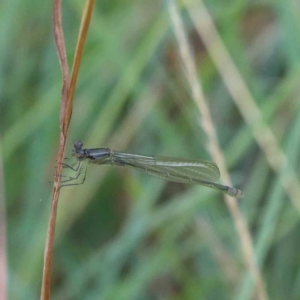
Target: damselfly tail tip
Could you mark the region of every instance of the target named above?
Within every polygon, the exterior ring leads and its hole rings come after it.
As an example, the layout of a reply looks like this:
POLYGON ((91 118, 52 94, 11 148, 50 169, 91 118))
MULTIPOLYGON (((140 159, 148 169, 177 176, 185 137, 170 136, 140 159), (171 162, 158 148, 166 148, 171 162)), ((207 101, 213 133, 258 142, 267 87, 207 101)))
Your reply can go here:
POLYGON ((234 188, 229 187, 227 193, 230 196, 237 198, 242 198, 244 197, 244 193, 241 190, 234 188))

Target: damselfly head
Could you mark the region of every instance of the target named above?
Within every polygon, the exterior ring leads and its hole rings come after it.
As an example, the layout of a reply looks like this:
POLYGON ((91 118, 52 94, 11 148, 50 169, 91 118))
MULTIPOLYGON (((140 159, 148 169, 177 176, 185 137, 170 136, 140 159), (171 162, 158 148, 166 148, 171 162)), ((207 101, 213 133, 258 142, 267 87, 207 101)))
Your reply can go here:
POLYGON ((82 148, 83 147, 83 143, 80 141, 76 141, 74 144, 74 149, 72 151, 72 155, 77 157, 79 159, 85 158, 86 157, 85 152, 82 148))
POLYGON ((80 141, 76 141, 74 144, 75 151, 76 150, 81 150, 83 145, 84 144, 80 141))

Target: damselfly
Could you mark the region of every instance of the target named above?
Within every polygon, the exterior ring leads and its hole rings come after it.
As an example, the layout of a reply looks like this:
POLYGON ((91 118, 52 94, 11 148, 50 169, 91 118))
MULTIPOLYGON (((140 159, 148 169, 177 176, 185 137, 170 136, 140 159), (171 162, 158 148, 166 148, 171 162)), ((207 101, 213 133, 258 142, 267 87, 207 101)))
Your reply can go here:
POLYGON ((219 169, 215 163, 207 161, 195 159, 187 159, 164 157, 148 156, 125 153, 114 151, 108 148, 83 149, 83 143, 79 141, 76 141, 71 155, 77 157, 76 165, 71 166, 63 163, 64 167, 72 169, 75 173, 75 177, 69 177, 61 182, 61 186, 79 185, 84 183, 87 168, 86 163, 89 163, 99 165, 106 165, 127 166, 168 181, 184 183, 193 183, 209 187, 223 192, 233 197, 239 198, 243 197, 243 192, 238 189, 214 183, 219 179, 220 175, 219 169), (75 181, 79 178, 81 173, 84 174, 80 183, 75 181))

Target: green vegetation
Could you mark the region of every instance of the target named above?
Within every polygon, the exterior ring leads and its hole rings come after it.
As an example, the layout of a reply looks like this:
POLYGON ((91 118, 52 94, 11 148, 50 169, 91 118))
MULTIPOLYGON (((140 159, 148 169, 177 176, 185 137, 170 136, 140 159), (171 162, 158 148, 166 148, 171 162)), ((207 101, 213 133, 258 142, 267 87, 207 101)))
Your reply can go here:
MULTIPOLYGON (((99 167, 90 165, 84 185, 63 188, 60 195, 53 262, 52 299, 92 300, 209 299, 254 299, 255 289, 240 249, 241 243, 222 193, 204 187, 166 182, 125 168, 99 167)), ((225 86, 218 69, 203 43, 187 10, 179 3, 183 22, 196 58, 198 77, 201 81, 231 178, 234 186, 243 190, 246 196, 238 203, 252 235, 256 258, 270 299, 300 299, 299 210, 287 190, 284 179, 291 170, 299 177, 300 117, 298 89, 300 74, 300 40, 299 7, 295 1, 213 1, 206 4, 225 45, 248 88, 265 122, 288 159, 288 164, 275 172, 265 152, 254 137, 253 131, 225 86)), ((197 158, 213 160, 206 148, 207 138, 200 125, 201 121, 186 78, 166 1, 109 1, 99 0, 96 4, 86 43, 75 96, 66 156, 70 156, 74 141, 81 139, 88 148, 103 147, 139 154, 197 158)), ((52 33, 52 1, 7 0, 0 4, 0 139, 4 172, 7 230, 8 276, 8 300, 39 299, 42 276, 43 254, 50 209, 53 175, 59 140, 59 116, 61 89, 61 76, 52 33)), ((72 61, 84 1, 63 1, 63 23, 69 62, 72 61)), ((300 186, 300 180, 290 185, 296 196, 300 186)))

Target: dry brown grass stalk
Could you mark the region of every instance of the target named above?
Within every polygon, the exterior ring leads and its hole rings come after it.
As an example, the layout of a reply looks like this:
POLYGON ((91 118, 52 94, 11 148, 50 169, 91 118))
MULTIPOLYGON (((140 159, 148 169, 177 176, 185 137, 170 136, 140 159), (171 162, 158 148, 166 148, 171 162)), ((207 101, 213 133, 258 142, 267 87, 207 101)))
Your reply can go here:
MULTIPOLYGON (((220 169, 224 183, 230 185, 231 185, 230 177, 226 168, 225 160, 223 154, 219 145, 218 140, 209 109, 206 103, 205 98, 200 81, 197 76, 196 68, 196 64, 191 51, 183 28, 183 24, 174 1, 170 0, 169 3, 169 10, 173 24, 176 37, 178 41, 180 53, 186 71, 187 79, 192 91, 193 98, 198 108, 201 119, 201 124, 203 129, 206 134, 208 141, 207 147, 213 159, 217 164, 220 169)), ((239 236, 241 248, 246 265, 255 282, 257 293, 257 299, 268 299, 261 274, 257 266, 254 255, 253 248, 252 239, 246 223, 238 206, 237 200, 226 195, 224 195, 226 203, 230 212, 239 236)))
POLYGON ((295 209, 300 213, 300 204, 299 200, 300 190, 300 184, 296 174, 288 165, 288 159, 280 147, 272 130, 265 122, 259 108, 253 98, 239 71, 230 56, 221 38, 207 9, 202 1, 197 1, 185 0, 186 7, 191 17, 197 31, 201 39, 205 45, 235 103, 247 124, 251 130, 254 137, 264 154, 269 164, 274 171, 282 176, 281 182, 295 209))
POLYGON ((48 225, 47 235, 45 247, 44 257, 43 276, 40 300, 50 300, 51 290, 51 279, 52 259, 54 240, 56 220, 59 195, 60 178, 62 170, 62 164, 66 143, 68 129, 72 113, 73 99, 81 60, 85 41, 92 14, 95 1, 93 0, 86 0, 79 33, 77 43, 73 65, 71 79, 69 79, 69 71, 66 54, 61 17, 61 0, 54 0, 53 13, 53 25, 55 42, 62 73, 62 97, 60 119, 60 124, 61 130, 58 154, 57 159, 57 165, 54 182, 53 192, 52 196, 50 217, 48 225))

